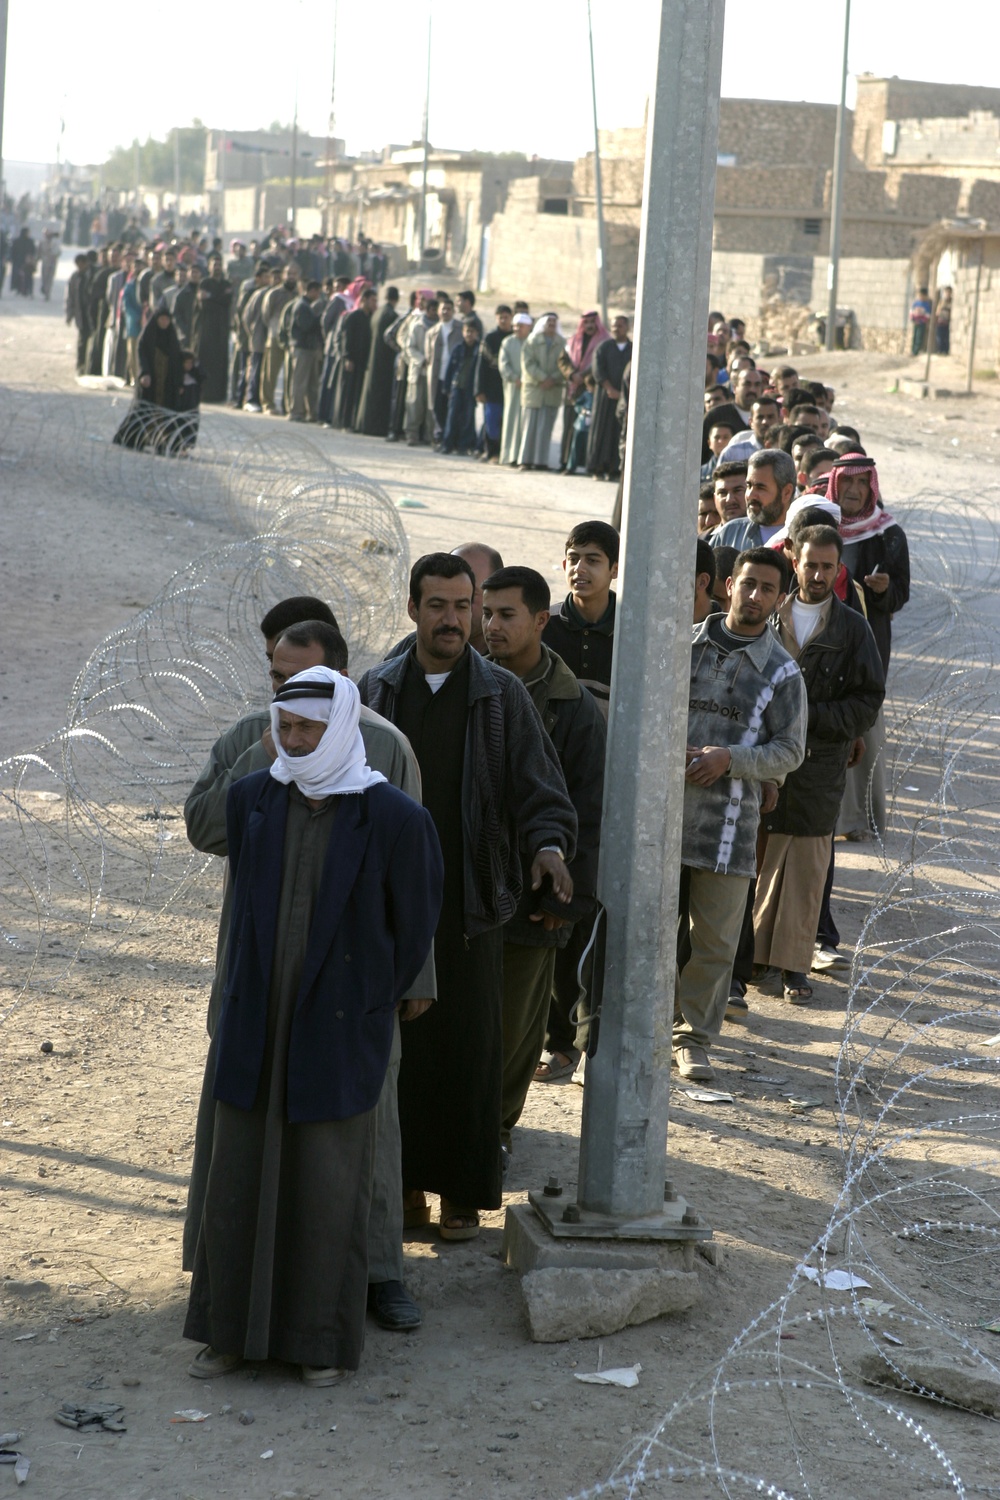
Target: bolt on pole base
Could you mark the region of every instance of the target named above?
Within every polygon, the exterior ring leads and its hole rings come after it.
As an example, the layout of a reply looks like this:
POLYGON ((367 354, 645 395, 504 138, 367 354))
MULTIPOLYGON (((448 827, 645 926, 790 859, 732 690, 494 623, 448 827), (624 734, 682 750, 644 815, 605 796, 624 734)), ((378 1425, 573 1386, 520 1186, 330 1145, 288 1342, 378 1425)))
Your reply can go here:
POLYGON ((557 1239, 591 1239, 637 1241, 693 1241, 706 1240, 712 1238, 712 1229, 703 1223, 682 1197, 674 1194, 665 1198, 662 1212, 631 1218, 584 1209, 575 1200, 563 1204, 559 1197, 544 1193, 529 1192, 527 1200, 550 1234, 557 1239))

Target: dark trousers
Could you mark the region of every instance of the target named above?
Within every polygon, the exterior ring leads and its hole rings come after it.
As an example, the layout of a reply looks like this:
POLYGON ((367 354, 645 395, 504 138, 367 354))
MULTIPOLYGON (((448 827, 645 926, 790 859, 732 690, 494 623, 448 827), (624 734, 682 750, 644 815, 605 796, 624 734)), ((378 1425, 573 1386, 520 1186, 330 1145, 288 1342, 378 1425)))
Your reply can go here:
POLYGON ((553 983, 554 961, 557 949, 504 942, 503 949, 503 1075, 501 1106, 501 1141, 509 1147, 513 1128, 519 1120, 542 1048, 553 983))
POLYGON ((826 878, 817 930, 817 942, 832 948, 837 948, 840 941, 840 934, 832 915, 831 898, 835 872, 835 860, 834 843, 832 839, 829 864, 826 878))
POLYGON ((585 1053, 589 1047, 593 964, 593 950, 588 956, 582 975, 579 975, 580 962, 591 936, 593 923, 590 919, 574 923, 566 946, 556 951, 551 1000, 548 1013, 548 1026, 545 1042, 548 1051, 570 1055, 572 1048, 585 1053), (581 996, 581 981, 584 992, 581 996))
POLYGON ((475 448, 476 442, 475 419, 475 401, 471 390, 454 388, 449 393, 447 417, 442 440, 442 450, 447 453, 457 449, 462 452, 470 452, 475 448))
POLYGON ((260 406, 260 391, 263 361, 263 351, 253 351, 250 356, 248 380, 248 387, 246 395, 246 401, 248 405, 260 406))
POLYGON ((231 363, 230 376, 230 402, 237 407, 242 407, 246 398, 249 357, 248 351, 237 345, 234 349, 231 363))

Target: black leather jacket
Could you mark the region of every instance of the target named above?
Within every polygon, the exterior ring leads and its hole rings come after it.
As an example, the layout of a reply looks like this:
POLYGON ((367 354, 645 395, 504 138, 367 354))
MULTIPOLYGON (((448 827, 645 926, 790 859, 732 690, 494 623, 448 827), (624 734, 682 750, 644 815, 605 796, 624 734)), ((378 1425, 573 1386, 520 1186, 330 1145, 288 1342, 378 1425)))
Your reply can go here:
MULTIPOLYGON (((798 665, 807 689, 808 715, 805 758, 799 768, 786 778, 775 809, 762 820, 767 832, 818 837, 833 833, 845 788, 847 764, 853 742, 871 729, 885 696, 885 677, 873 631, 861 614, 845 606, 834 595, 826 628, 811 637, 798 656, 798 665)), ((779 634, 775 618, 771 627, 779 634)))

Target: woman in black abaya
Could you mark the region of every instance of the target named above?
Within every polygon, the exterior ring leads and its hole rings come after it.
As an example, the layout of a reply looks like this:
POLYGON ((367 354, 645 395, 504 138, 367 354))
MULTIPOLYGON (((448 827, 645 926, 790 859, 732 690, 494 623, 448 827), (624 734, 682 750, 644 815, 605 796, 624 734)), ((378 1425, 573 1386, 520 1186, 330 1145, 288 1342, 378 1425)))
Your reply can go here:
POLYGON ((171 314, 162 299, 139 337, 137 348, 138 376, 133 404, 112 441, 121 446, 167 454, 179 451, 184 445, 186 419, 181 413, 184 372, 180 341, 171 314))

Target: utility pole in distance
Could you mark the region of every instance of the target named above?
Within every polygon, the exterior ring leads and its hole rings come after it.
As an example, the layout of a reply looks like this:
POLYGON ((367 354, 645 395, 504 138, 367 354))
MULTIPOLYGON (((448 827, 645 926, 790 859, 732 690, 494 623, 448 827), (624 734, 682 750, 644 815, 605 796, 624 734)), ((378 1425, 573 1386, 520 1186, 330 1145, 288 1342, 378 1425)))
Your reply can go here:
POLYGON ((699 473, 704 359, 710 278, 725 0, 661 0, 658 63, 647 136, 624 500, 622 564, 611 693, 599 883, 608 923, 598 1050, 587 1060, 577 1201, 566 1203, 558 1184, 528 1198, 535 1212, 517 1206, 508 1210, 506 1246, 509 1262, 524 1270, 568 1265, 573 1241, 591 1244, 585 1265, 601 1266, 599 1241, 682 1242, 709 1237, 710 1231, 665 1184, 666 1149, 695 557, 690 499, 699 473))
POLYGON ((595 208, 598 236, 598 294, 602 320, 608 326, 607 246, 603 202, 603 193, 597 103, 591 0, 587 0, 588 35, 589 41, 594 139, 594 166, 595 208))
POLYGON ((828 268, 828 301, 826 325, 826 350, 833 351, 836 347, 836 321, 843 205, 843 181, 847 155, 846 126, 847 122, 846 97, 848 73, 851 0, 844 0, 845 5, 841 89, 837 119, 831 202, 829 263, 828 268))
POLYGON ((5 102, 5 82, 9 0, 0 0, 0 212, 2 212, 5 178, 4 174, 3 139, 4 108, 5 102))

